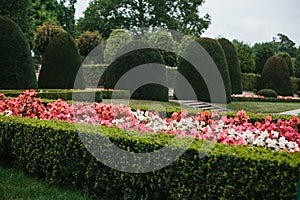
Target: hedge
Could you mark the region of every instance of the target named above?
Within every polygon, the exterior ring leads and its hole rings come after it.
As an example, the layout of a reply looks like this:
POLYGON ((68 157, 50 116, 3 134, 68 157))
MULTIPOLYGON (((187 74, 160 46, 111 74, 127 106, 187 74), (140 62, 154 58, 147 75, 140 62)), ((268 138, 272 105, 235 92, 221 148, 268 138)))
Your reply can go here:
MULTIPOLYGON (((62 187, 71 187, 86 193, 91 197, 105 199, 273 199, 295 199, 297 192, 297 184, 300 172, 300 153, 273 152, 259 148, 234 147, 230 145, 216 144, 211 152, 205 157, 201 159, 197 156, 203 143, 196 139, 183 155, 170 165, 160 170, 137 174, 118 171, 106 166, 92 156, 81 142, 74 124, 55 121, 43 121, 34 119, 0 116, 0 153, 2 162, 10 161, 13 166, 21 169, 31 175, 42 178, 53 184, 57 184, 62 187)), ((169 142, 172 136, 164 135, 137 137, 131 137, 117 128, 99 127, 88 125, 81 125, 83 132, 82 137, 91 144, 99 144, 99 138, 95 132, 103 131, 106 137, 116 145, 123 149, 137 153, 150 152, 159 149, 169 142)), ((98 147, 100 152, 102 147, 98 147)))

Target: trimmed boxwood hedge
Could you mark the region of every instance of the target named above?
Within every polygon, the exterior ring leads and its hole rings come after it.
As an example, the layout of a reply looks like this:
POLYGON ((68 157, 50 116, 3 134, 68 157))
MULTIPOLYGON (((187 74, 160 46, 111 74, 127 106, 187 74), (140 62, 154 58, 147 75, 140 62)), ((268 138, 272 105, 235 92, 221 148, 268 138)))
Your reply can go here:
MULTIPOLYGON (((0 116, 0 156, 10 162, 13 166, 17 167, 34 176, 39 177, 62 187, 71 187, 85 192, 94 198, 109 199, 273 199, 295 199, 297 192, 297 184, 300 172, 300 153, 273 152, 259 148, 252 149, 239 146, 235 147, 230 145, 216 144, 211 152, 205 157, 201 159, 197 156, 203 143, 199 140, 195 140, 185 153, 172 164, 160 170, 147 173, 137 174, 127 173, 111 169, 95 159, 87 150, 81 142, 74 124, 55 121, 44 121, 33 119, 0 116)), ((168 135, 161 135, 149 137, 131 137, 119 129, 86 125, 80 125, 84 131, 85 137, 90 144, 98 142, 95 131, 103 131, 106 137, 121 148, 135 152, 151 152, 162 147, 169 142, 172 136, 168 135)))

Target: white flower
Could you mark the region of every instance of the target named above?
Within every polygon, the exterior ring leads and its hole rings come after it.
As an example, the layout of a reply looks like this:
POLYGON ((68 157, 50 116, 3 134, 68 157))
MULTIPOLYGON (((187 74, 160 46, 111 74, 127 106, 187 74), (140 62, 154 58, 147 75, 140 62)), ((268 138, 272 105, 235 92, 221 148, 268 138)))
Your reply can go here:
POLYGON ((272 148, 276 148, 277 144, 277 141, 270 138, 269 137, 266 141, 267 145, 267 147, 272 148))
POLYGON ((273 137, 274 138, 278 138, 279 136, 279 132, 275 131, 272 130, 271 133, 273 137))

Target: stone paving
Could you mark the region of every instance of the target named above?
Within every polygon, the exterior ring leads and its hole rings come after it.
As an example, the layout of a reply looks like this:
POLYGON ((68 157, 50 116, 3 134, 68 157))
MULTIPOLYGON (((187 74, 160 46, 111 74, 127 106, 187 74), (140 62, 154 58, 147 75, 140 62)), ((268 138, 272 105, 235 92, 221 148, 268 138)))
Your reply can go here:
POLYGON ((232 111, 232 110, 218 106, 217 106, 213 104, 208 103, 200 101, 190 100, 170 100, 170 101, 178 103, 182 105, 187 106, 198 109, 205 111, 213 111, 228 112, 232 111))

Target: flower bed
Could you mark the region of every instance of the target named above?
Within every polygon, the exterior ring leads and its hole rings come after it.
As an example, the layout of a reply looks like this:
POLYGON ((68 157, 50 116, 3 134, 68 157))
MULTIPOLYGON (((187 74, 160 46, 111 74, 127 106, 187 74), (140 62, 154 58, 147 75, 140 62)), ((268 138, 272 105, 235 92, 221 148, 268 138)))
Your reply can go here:
POLYGON ((277 96, 277 98, 267 97, 265 97, 261 95, 252 94, 248 94, 244 93, 245 94, 235 94, 231 95, 231 97, 233 101, 252 101, 269 102, 300 102, 300 98, 299 97, 285 96, 277 96))
POLYGON ((59 99, 53 103, 49 103, 45 106, 39 98, 36 98, 36 92, 33 90, 27 91, 15 98, 5 99, 4 95, 0 93, 0 114, 7 116, 18 116, 32 118, 37 118, 43 120, 51 120, 56 119, 61 121, 82 123, 113 127, 125 130, 156 133, 161 133, 180 136, 178 137, 192 137, 227 144, 257 147, 262 147, 273 150, 279 150, 291 152, 298 152, 300 144, 300 136, 299 132, 300 126, 300 119, 297 117, 293 117, 289 120, 285 120, 279 119, 273 122, 272 117, 267 116, 263 122, 258 122, 250 123, 246 112, 240 111, 233 117, 222 116, 218 113, 200 112, 195 116, 191 116, 186 112, 174 112, 170 118, 161 118, 158 112, 140 111, 141 110, 134 111, 123 105, 116 105, 100 103, 85 103, 69 104, 59 99))

